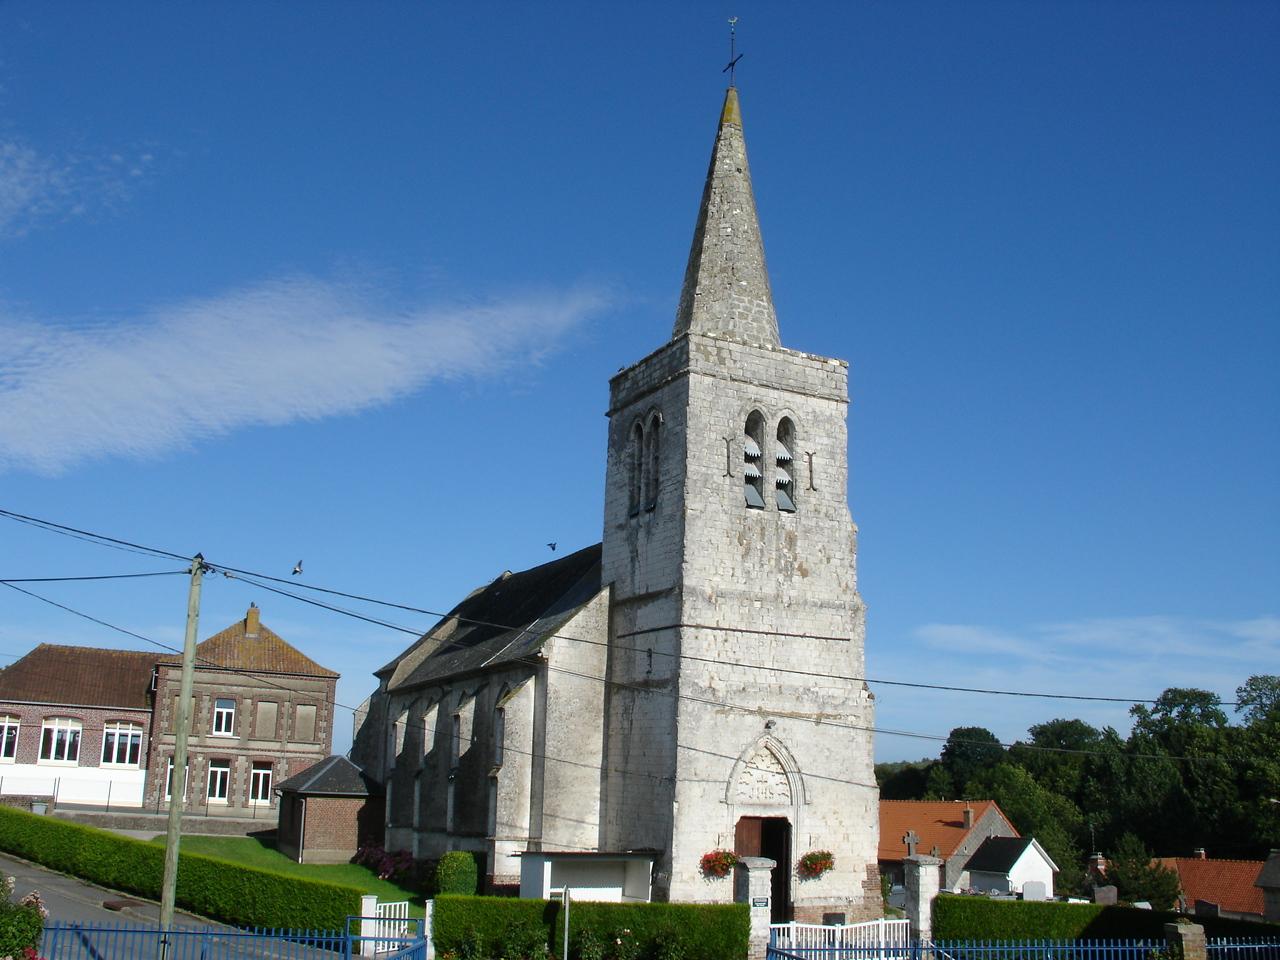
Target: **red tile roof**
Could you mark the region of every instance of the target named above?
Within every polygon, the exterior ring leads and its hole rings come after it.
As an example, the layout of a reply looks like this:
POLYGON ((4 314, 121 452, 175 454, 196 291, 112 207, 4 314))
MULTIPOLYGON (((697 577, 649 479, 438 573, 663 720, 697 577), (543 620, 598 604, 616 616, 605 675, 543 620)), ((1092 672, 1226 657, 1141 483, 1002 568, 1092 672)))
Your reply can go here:
POLYGON ((1217 904, 1224 911, 1263 915, 1263 890, 1254 885, 1262 870, 1263 861, 1187 858, 1159 858, 1160 864, 1177 872, 1188 909, 1193 908, 1196 901, 1201 900, 1217 904))
POLYGON ((0 701, 56 704, 60 705, 116 707, 145 710, 150 708, 149 694, 152 670, 158 658, 156 653, 45 644, 40 645, 0 672, 0 701))
MULTIPOLYGON (((908 849, 902 839, 909 829, 920 838, 917 853, 929 854, 936 845, 943 860, 949 858, 963 842, 970 832, 964 828, 963 811, 967 805, 973 810, 972 824, 976 825, 988 811, 994 808, 998 816, 1008 821, 992 800, 959 801, 933 801, 881 800, 878 860, 898 861, 906 859, 908 849)), ((1019 834, 1009 824, 1014 837, 1019 834)))
MULTIPOLYGON (((257 620, 256 608, 251 608, 250 615, 196 645, 197 669, 214 669, 221 667, 235 670, 332 678, 337 678, 339 674, 320 665, 302 653, 260 622, 255 623, 256 631, 250 633, 248 626, 250 620, 257 620)), ((181 662, 180 656, 169 655, 160 657, 162 664, 178 666, 181 662)))

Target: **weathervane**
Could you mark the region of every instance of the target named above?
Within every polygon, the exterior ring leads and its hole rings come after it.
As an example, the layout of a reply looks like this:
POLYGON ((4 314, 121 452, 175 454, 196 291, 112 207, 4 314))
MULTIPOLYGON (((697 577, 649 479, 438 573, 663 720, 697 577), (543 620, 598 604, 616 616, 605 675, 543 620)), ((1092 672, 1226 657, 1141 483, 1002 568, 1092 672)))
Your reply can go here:
POLYGON ((728 18, 728 22, 730 26, 730 53, 731 59, 721 73, 728 72, 730 77, 729 85, 732 89, 735 85, 735 71, 736 65, 742 58, 742 54, 736 54, 736 24, 739 19, 736 16, 728 18))

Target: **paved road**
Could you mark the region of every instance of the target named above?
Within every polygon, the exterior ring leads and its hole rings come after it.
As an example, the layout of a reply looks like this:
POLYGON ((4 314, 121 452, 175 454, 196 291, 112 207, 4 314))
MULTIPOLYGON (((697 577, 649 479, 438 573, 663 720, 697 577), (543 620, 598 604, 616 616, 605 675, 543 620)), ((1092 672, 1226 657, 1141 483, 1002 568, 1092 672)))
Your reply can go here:
MULTIPOLYGON (((49 912, 48 923, 124 926, 146 928, 158 925, 159 904, 51 871, 34 864, 0 854, 0 873, 15 877, 14 901, 34 890, 38 891, 49 912), (107 902, 119 909, 107 908, 107 902)), ((237 957, 253 960, 333 960, 340 955, 341 943, 330 943, 328 950, 297 941, 254 938, 232 928, 178 910, 174 917, 174 928, 199 928, 213 935, 183 937, 174 942, 167 960, 230 960, 237 957)), ((156 935, 119 936, 88 931, 72 934, 63 930, 54 944, 47 932, 40 953, 50 960, 160 960, 156 935)))

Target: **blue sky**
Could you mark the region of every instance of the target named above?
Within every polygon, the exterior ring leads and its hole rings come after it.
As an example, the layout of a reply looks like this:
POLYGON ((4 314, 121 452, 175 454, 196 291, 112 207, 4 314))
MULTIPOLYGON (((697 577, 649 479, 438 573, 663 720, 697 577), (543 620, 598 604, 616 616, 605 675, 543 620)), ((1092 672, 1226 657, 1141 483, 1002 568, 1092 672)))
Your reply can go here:
MULTIPOLYGON (((600 539, 607 378, 668 338, 723 89, 728 15, 740 17, 738 86, 783 344, 851 361, 850 503, 860 531, 860 584, 869 606, 868 675, 879 679, 1148 698, 1170 685, 1202 685, 1223 694, 1280 663, 1280 493, 1280 177, 1280 6, 1264 3, 435 4, 0 4, 0 508, 284 577, 301 556, 310 583, 442 610, 497 574, 600 539)), ((200 635, 225 627, 256 600, 264 622, 343 676, 338 700, 354 706, 408 637, 214 577, 206 585, 200 635)), ((931 734, 978 722, 1011 740, 1038 721, 1068 715, 1127 728, 1125 708, 876 687, 882 728, 931 734)), ((186 599, 181 577, 30 588, 163 643, 180 644, 186 599)), ((0 521, 0 579, 148 571, 172 566, 0 521)), ((12 591, 0 591, 0 654, 12 659, 40 641, 141 647, 12 591)), ((876 742, 880 760, 936 755, 938 743, 885 734, 876 742)), ((418 629, 430 621, 404 612, 389 618, 418 629)), ((349 721, 340 713, 335 747, 349 743, 349 721)))

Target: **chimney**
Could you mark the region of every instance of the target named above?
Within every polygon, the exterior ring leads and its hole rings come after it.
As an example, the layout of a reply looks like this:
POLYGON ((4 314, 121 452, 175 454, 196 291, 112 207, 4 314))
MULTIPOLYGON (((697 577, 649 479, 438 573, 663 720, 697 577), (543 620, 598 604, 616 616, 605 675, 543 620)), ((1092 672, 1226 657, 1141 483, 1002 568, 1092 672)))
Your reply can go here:
POLYGON ((259 617, 260 611, 256 604, 251 603, 248 609, 245 619, 245 633, 246 637, 257 637, 259 633, 259 617))
POLYGON ((974 809, 969 805, 967 803, 963 811, 963 825, 966 830, 972 829, 974 821, 974 809))
POLYGON ((1206 849, 1202 847, 1198 847, 1194 849, 1193 854, 1194 858, 1202 860, 1207 859, 1206 849))

